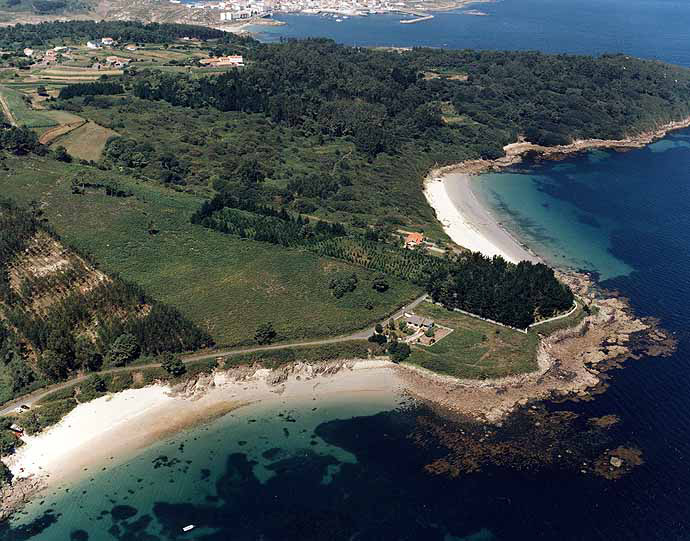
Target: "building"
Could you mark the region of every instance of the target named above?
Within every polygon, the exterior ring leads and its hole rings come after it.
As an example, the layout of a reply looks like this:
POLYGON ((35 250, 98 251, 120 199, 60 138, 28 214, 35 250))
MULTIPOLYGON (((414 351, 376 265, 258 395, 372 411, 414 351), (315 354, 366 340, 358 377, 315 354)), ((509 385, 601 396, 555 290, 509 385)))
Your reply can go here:
POLYGON ((130 60, 129 58, 120 57, 116 56, 109 56, 105 58, 107 63, 108 64, 113 67, 119 68, 124 67, 129 64, 130 60))
POLYGON ((24 55, 28 57, 32 57, 34 53, 34 50, 30 48, 25 48, 23 51, 24 55))
POLYGON ((105 37, 101 39, 102 46, 103 45, 108 46, 112 46, 116 44, 116 42, 113 38, 109 37, 105 37))
POLYGON ((408 233, 405 238, 405 248, 412 248, 416 247, 420 245, 424 242, 424 235, 421 233, 412 233, 408 233))
POLYGON ((130 51, 135 51, 137 50, 137 46, 134 44, 129 44, 125 46, 125 50, 130 51))
POLYGON ((100 42, 96 41, 87 41, 87 48, 90 49, 100 49, 102 46, 100 42))
POLYGON ((239 67, 244 65, 243 61, 243 57, 240 55, 233 55, 229 56, 212 58, 207 58, 199 60, 199 63, 202 65, 211 67, 232 66, 239 67))
POLYGON ((428 318, 426 318, 412 314, 404 313, 406 324, 415 328, 425 330, 432 328, 434 325, 434 321, 428 318))

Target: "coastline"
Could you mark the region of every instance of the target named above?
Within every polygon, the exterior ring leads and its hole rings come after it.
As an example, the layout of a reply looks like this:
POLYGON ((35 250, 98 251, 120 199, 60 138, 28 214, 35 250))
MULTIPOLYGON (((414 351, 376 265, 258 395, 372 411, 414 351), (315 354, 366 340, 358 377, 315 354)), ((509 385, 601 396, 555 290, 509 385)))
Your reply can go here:
POLYGON ((0 491, 0 520, 6 519, 28 501, 49 488, 79 480, 101 466, 122 463, 136 455, 138 451, 181 431, 209 422, 248 405, 260 402, 268 404, 299 400, 315 400, 340 394, 355 395, 378 393, 403 397, 402 381, 392 369, 393 363, 383 360, 351 360, 318 364, 295 363, 275 370, 249 366, 216 371, 174 386, 158 384, 108 395, 77 406, 58 423, 35 436, 24 436, 25 443, 14 454, 2 459, 14 475, 12 486, 0 491))
POLYGON ((432 172, 424 183, 424 194, 429 204, 434 210, 438 219, 446 233, 455 244, 472 251, 478 251, 489 257, 499 255, 508 261, 514 263, 524 260, 540 263, 540 258, 517 240, 493 217, 488 209, 478 199, 471 186, 472 178, 469 174, 460 172, 450 172, 438 177, 432 172))
POLYGON ((568 145, 546 147, 528 142, 521 138, 516 142, 503 147, 506 156, 492 160, 471 160, 432 169, 423 182, 423 192, 448 237, 457 245, 472 251, 478 251, 489 257, 500 255, 508 261, 515 263, 524 260, 535 262, 542 262, 541 258, 521 242, 491 214, 490 210, 478 199, 471 186, 472 176, 488 172, 496 172, 522 162, 524 155, 536 154, 545 159, 558 159, 568 155, 595 149, 623 149, 641 148, 665 136, 670 132, 690 127, 690 116, 682 120, 668 123, 654 130, 619 140, 588 139, 575 141, 568 145))

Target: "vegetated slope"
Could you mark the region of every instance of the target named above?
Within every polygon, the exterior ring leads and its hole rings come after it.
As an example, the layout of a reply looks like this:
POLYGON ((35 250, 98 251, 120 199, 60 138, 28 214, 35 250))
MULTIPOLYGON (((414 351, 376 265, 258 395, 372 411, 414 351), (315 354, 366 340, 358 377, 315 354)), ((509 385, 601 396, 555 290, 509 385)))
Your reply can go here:
POLYGON ((203 201, 200 197, 147 182, 138 181, 120 173, 72 163, 68 164, 45 157, 30 156, 6 161, 11 172, 0 173, 0 191, 26 204, 37 198, 52 225, 68 243, 93 256, 103 270, 140 285, 155 298, 177 308, 188 318, 210 332, 217 343, 226 346, 255 343, 254 334, 259 325, 271 321, 281 340, 294 340, 346 334, 379 320, 422 293, 421 288, 392 277, 388 278, 389 288, 381 293, 373 288, 376 272, 303 251, 236 238, 190 223, 190 217, 203 201), (330 286, 332 279, 353 274, 358 276, 357 288, 337 298, 330 286), (75 175, 93 184, 109 184, 103 187, 87 187, 80 182, 71 183, 75 175))
POLYGON ((70 21, 47 22, 35 25, 28 24, 3 27, 0 31, 0 48, 4 50, 8 49, 45 46, 51 44, 55 41, 67 39, 75 42, 110 37, 118 41, 156 43, 167 43, 183 37, 203 39, 221 38, 227 35, 223 31, 201 26, 183 24, 163 23, 144 23, 133 21, 99 21, 76 20, 70 21))
POLYGON ((226 111, 262 112, 277 122, 332 136, 352 135, 360 149, 373 154, 394 151, 402 141, 433 139, 463 144, 482 156, 500 156, 502 146, 515 140, 522 133, 535 143, 554 145, 581 138, 619 138, 690 114, 690 70, 622 55, 606 55, 599 58, 526 52, 496 52, 417 49, 399 54, 337 45, 329 40, 306 40, 267 45, 256 44, 248 54, 248 68, 206 78, 181 77, 161 73, 139 74, 132 89, 138 97, 165 100, 181 106, 210 106, 226 111), (470 123, 449 125, 442 122, 440 104, 449 101, 470 123), (423 70, 438 69, 463 71, 467 78, 447 77, 427 79, 423 70))
MULTIPOLYGON (((687 69, 616 55, 590 57, 518 52, 443 51, 420 49, 398 53, 341 46, 326 40, 309 40, 267 45, 249 41, 241 44, 247 67, 213 75, 197 70, 190 74, 143 70, 128 73, 120 80, 131 95, 151 102, 148 106, 135 99, 100 96, 75 97, 52 106, 79 109, 87 105, 86 115, 123 135, 105 150, 112 164, 173 184, 231 185, 241 157, 253 158, 262 165, 267 181, 261 188, 264 202, 279 198, 293 210, 346 222, 439 229, 422 193, 421 180, 431 167, 471 159, 501 157, 504 146, 523 136, 535 143, 554 145, 584 138, 621 138, 690 116, 690 77, 687 69), (148 130, 148 121, 161 126, 169 121, 183 125, 186 129, 163 135, 148 130), (157 100, 165 100, 175 107, 164 107, 157 100), (167 139, 166 145, 153 144, 155 140, 167 139)), ((217 42, 214 53, 238 52, 238 43, 217 42)))
POLYGON ((35 207, 30 211, 18 207, 8 200, 0 200, 0 324, 2 328, 4 357, 0 369, 5 378, 3 400, 22 390, 38 379, 53 381, 65 378, 74 370, 96 370, 105 362, 111 364, 125 364, 140 354, 155 354, 165 351, 181 351, 194 349, 210 344, 209 336, 173 309, 150 298, 137 287, 114 276, 108 276, 87 259, 62 243, 59 238, 40 218, 40 211, 35 207), (17 363, 27 363, 23 369, 17 371, 17 363))

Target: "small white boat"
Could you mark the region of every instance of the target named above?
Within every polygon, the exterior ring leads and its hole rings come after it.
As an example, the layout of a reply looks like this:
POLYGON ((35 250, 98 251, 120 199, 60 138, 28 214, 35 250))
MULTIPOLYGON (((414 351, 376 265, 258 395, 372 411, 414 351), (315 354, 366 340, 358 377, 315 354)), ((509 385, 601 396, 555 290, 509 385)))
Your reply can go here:
POLYGON ((336 22, 340 23, 341 21, 342 23, 342 19, 336 19, 336 22))
POLYGON ((190 531, 195 528, 195 525, 193 523, 182 528, 183 532, 187 532, 190 531))

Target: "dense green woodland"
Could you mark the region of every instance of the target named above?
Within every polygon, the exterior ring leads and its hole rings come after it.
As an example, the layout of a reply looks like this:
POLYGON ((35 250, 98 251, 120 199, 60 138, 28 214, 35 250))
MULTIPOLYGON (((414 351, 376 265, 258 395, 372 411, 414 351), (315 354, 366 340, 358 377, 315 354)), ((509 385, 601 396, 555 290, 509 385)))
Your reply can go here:
POLYGON ((17 49, 25 47, 37 47, 63 43, 84 42, 90 39, 100 39, 106 37, 111 37, 118 41, 126 42, 169 43, 183 37, 195 38, 204 40, 224 38, 227 34, 219 30, 193 25, 165 23, 143 23, 132 21, 74 21, 45 22, 36 25, 26 24, 20 24, 0 28, 0 50, 17 49))
POLYGON ((248 55, 249 67, 213 77, 190 77, 157 72, 139 75, 133 83, 133 94, 146 99, 163 99, 175 105, 198 107, 208 105, 224 111, 262 112, 276 122, 331 136, 352 136, 359 149, 374 155, 380 152, 397 152, 401 143, 410 140, 432 140, 469 147, 476 156, 499 157, 503 146, 523 134, 532 142, 548 145, 561 144, 584 138, 620 138, 690 114, 690 77, 687 70, 619 55, 608 55, 598 58, 525 52, 452 51, 420 49, 399 53, 341 46, 327 40, 306 40, 270 45, 255 44, 248 55), (444 124, 440 104, 449 102, 464 121, 455 125, 444 124), (446 77, 424 78, 424 71, 450 70, 467 75, 467 79, 446 77))

